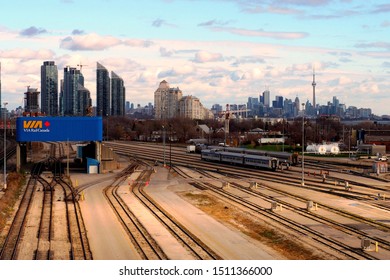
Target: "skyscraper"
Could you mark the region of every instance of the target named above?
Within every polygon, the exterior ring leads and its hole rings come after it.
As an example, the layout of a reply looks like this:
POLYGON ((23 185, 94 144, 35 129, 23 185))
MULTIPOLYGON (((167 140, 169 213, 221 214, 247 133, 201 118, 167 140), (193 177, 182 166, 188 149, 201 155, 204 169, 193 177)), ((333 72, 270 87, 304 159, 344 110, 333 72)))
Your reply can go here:
POLYGON ((259 98, 255 97, 248 97, 247 107, 250 111, 248 113, 249 116, 253 117, 258 115, 259 111, 259 98))
POLYGON ((294 104, 294 116, 297 116, 299 111, 300 111, 300 101, 298 97, 298 95, 295 99, 294 104))
POLYGON ((263 102, 264 106, 269 107, 270 105, 270 92, 269 90, 265 90, 263 93, 263 102))
POLYGON ((58 70, 56 65, 54 61, 45 61, 41 67, 41 112, 49 116, 54 116, 58 115, 58 70))
POLYGON ((122 78, 112 71, 111 72, 111 115, 116 116, 124 116, 125 114, 125 91, 124 82, 122 78))
POLYGON ((84 114, 84 112, 81 112, 81 107, 80 103, 83 101, 80 98, 79 89, 83 89, 78 86, 80 85, 84 88, 84 78, 82 74, 78 69, 68 66, 64 68, 64 78, 61 82, 60 106, 61 110, 61 115, 68 116, 79 116, 84 114))
POLYGON ((174 88, 170 88, 168 83, 164 79, 160 84, 158 89, 154 92, 154 97, 155 119, 167 119, 172 118, 178 116, 179 110, 179 101, 182 97, 182 91, 178 87, 174 88))
POLYGON ((283 104, 284 100, 283 96, 276 96, 275 99, 276 103, 275 101, 275 106, 272 107, 276 108, 283 108, 283 104))
POLYGON ((90 91, 86 88, 80 83, 78 85, 78 97, 79 103, 78 101, 77 111, 79 116, 85 116, 91 114, 90 109, 91 111, 92 105, 92 100, 90 96, 90 91))
POLYGON ((96 92, 97 104, 96 108, 96 112, 97 116, 109 116, 110 114, 110 79, 108 70, 101 64, 97 61, 96 80, 97 85, 96 92))

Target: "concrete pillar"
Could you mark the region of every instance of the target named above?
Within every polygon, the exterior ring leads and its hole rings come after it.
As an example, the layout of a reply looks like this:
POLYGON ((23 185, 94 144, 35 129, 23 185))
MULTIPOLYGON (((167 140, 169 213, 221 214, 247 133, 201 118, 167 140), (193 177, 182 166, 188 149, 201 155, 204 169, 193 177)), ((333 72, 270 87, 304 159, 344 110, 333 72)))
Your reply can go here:
POLYGON ((102 143, 98 141, 96 142, 95 143, 95 148, 96 146, 95 152, 95 156, 96 160, 98 160, 100 164, 99 165, 99 171, 97 171, 101 174, 103 170, 102 163, 102 143))
POLYGON ((250 188, 253 189, 257 189, 259 187, 257 182, 250 182, 250 188))
POLYGON ((271 201, 271 210, 274 211, 282 211, 282 205, 278 203, 273 201, 272 203, 271 201))
POLYGON ((19 172, 20 172, 21 166, 21 155, 20 144, 21 143, 17 142, 16 149, 16 171, 19 172))

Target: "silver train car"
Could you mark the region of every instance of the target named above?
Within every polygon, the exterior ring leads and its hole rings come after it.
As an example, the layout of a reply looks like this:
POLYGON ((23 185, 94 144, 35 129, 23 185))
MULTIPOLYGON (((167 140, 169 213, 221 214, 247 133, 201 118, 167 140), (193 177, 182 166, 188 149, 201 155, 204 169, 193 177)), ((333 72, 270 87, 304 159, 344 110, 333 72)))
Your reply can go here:
POLYGON ((227 152, 219 150, 207 149, 201 150, 201 158, 202 160, 218 162, 227 164, 231 164, 249 167, 262 168, 262 169, 275 170, 279 167, 279 162, 277 158, 269 157, 268 156, 250 155, 238 153, 227 152))
POLYGON ((256 155, 261 155, 278 158, 280 167, 283 166, 287 168, 288 168, 292 165, 296 165, 298 160, 297 154, 286 152, 268 151, 264 151, 247 149, 245 153, 247 154, 256 155))
POLYGON ((250 149, 242 148, 230 147, 212 146, 208 146, 208 149, 212 149, 212 150, 228 152, 242 154, 253 155, 269 157, 273 157, 278 159, 278 167, 281 168, 287 168, 287 170, 290 166, 295 165, 298 163, 298 158, 297 154, 295 154, 287 152, 267 151, 250 149))

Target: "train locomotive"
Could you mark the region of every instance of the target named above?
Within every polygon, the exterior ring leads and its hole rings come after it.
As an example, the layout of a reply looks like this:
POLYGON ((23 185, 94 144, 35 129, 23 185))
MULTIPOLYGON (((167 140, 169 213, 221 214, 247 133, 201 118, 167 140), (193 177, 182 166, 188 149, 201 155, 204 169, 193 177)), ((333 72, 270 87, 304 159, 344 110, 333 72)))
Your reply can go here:
POLYGON ((276 170, 279 164, 279 160, 277 158, 266 156, 257 155, 253 155, 238 153, 228 152, 216 149, 203 149, 201 152, 201 160, 211 161, 230 164, 240 165, 242 166, 259 168, 272 170, 276 170))

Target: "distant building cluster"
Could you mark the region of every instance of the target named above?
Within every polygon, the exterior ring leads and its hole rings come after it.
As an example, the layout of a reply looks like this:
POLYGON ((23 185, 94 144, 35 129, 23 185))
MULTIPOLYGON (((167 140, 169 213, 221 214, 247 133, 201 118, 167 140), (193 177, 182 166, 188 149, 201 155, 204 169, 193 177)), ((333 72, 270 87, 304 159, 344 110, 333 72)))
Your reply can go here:
MULTIPOLYGON (((359 108, 351 106, 347 108, 345 104, 341 104, 337 98, 334 96, 332 102, 329 101, 326 105, 319 105, 316 101, 316 90, 315 74, 313 70, 313 80, 312 84, 313 90, 313 100, 312 104, 309 100, 302 104, 297 96, 294 100, 290 99, 286 99, 282 96, 278 95, 271 102, 271 94, 268 88, 257 97, 248 97, 248 100, 246 104, 230 104, 230 110, 243 111, 239 115, 242 117, 247 117, 251 118, 258 117, 281 118, 295 118, 303 111, 306 116, 316 117, 323 115, 336 116, 343 119, 366 119, 372 117, 372 111, 368 108, 359 108)), ((218 104, 214 104, 211 109, 214 114, 222 112, 224 108, 218 104)))
MULTIPOLYGON (((67 116, 92 116, 92 101, 89 90, 84 85, 84 77, 81 71, 82 64, 79 69, 67 65, 64 69, 64 74, 59 83, 57 66, 54 61, 44 61, 41 67, 41 92, 36 88, 32 88, 28 87, 25 93, 23 114, 28 115, 67 116), (39 107, 39 94, 41 98, 41 107, 39 107), (60 91, 57 90, 60 86, 60 91)), ((102 64, 97 63, 96 78, 96 89, 97 103, 95 115, 102 116, 125 116, 125 89, 123 79, 115 73, 111 71, 111 79, 107 70, 102 64)))
POLYGON ((198 98, 190 95, 184 97, 182 92, 178 87, 174 88, 170 87, 167 81, 163 80, 159 85, 158 89, 154 93, 154 105, 155 119, 162 120, 178 117, 193 119, 206 119, 213 118, 213 115, 211 111, 203 106, 198 98))
MULTIPOLYGON (((366 119, 372 117, 372 110, 369 108, 359 108, 352 106, 346 107, 346 105, 340 103, 337 97, 333 97, 332 103, 330 101, 325 105, 320 105, 318 104, 314 107, 308 99, 303 107, 298 97, 294 100, 286 99, 282 96, 275 96, 275 100, 271 101, 270 98, 270 90, 266 90, 258 97, 248 97, 248 100, 246 104, 230 104, 230 110, 243 111, 239 115, 242 117, 253 118, 257 117, 282 118, 295 118, 304 110, 305 115, 315 117, 322 115, 332 115, 344 119, 366 119)), ((214 104, 211 109, 214 114, 218 114, 224 110, 223 106, 219 104, 214 104)))
MULTIPOLYGON (((229 104, 225 105, 215 104, 209 109, 204 107, 199 98, 192 95, 184 95, 179 87, 171 87, 166 80, 161 81, 154 93, 154 104, 150 103, 144 106, 126 101, 126 91, 123 79, 113 71, 109 72, 103 64, 96 62, 96 107, 92 108, 92 101, 90 92, 84 85, 84 77, 82 73, 82 64, 79 69, 68 66, 64 67, 63 79, 59 80, 57 65, 52 61, 44 61, 41 67, 41 90, 28 86, 24 96, 24 108, 20 107, 16 109, 16 113, 21 112, 26 115, 69 116, 90 116, 94 115, 106 117, 111 116, 132 116, 138 118, 152 118, 163 120, 178 117, 193 119, 211 119, 222 115, 229 110, 239 117, 244 118, 294 118, 302 114, 309 117, 328 116, 335 116, 341 119, 368 119, 373 117, 371 108, 359 108, 352 106, 347 107, 339 101, 336 96, 325 105, 321 105, 316 102, 316 89, 315 74, 313 70, 313 100, 302 103, 297 96, 293 101, 277 94, 272 101, 270 89, 266 89, 257 97, 248 97, 247 104, 229 104)), ((0 65, 0 99, 1 97, 1 63, 0 65)))
POLYGON ((148 105, 142 107, 139 103, 136 107, 133 103, 128 102, 130 101, 126 101, 126 107, 125 105, 126 114, 135 118, 148 118, 150 119, 154 117, 154 107, 152 103, 150 102, 149 101, 148 105))
POLYGON ((38 89, 32 89, 28 87, 25 93, 25 101, 24 114, 31 115, 35 115, 40 114, 50 116, 83 116, 88 115, 91 110, 92 102, 90 95, 90 91, 84 86, 84 77, 80 69, 76 69, 75 67, 65 66, 63 78, 59 83, 57 66, 56 66, 54 61, 44 61, 41 67, 41 90, 40 94, 41 98, 41 108, 39 108, 38 97, 38 89), (60 92, 57 91, 60 85, 60 92))
POLYGON ((276 96, 275 99, 271 103, 270 90, 266 90, 258 97, 249 97, 246 106, 248 110, 247 113, 247 117, 281 117, 292 118, 298 115, 300 108, 300 102, 297 96, 294 101, 290 99, 286 99, 282 96, 276 96))

